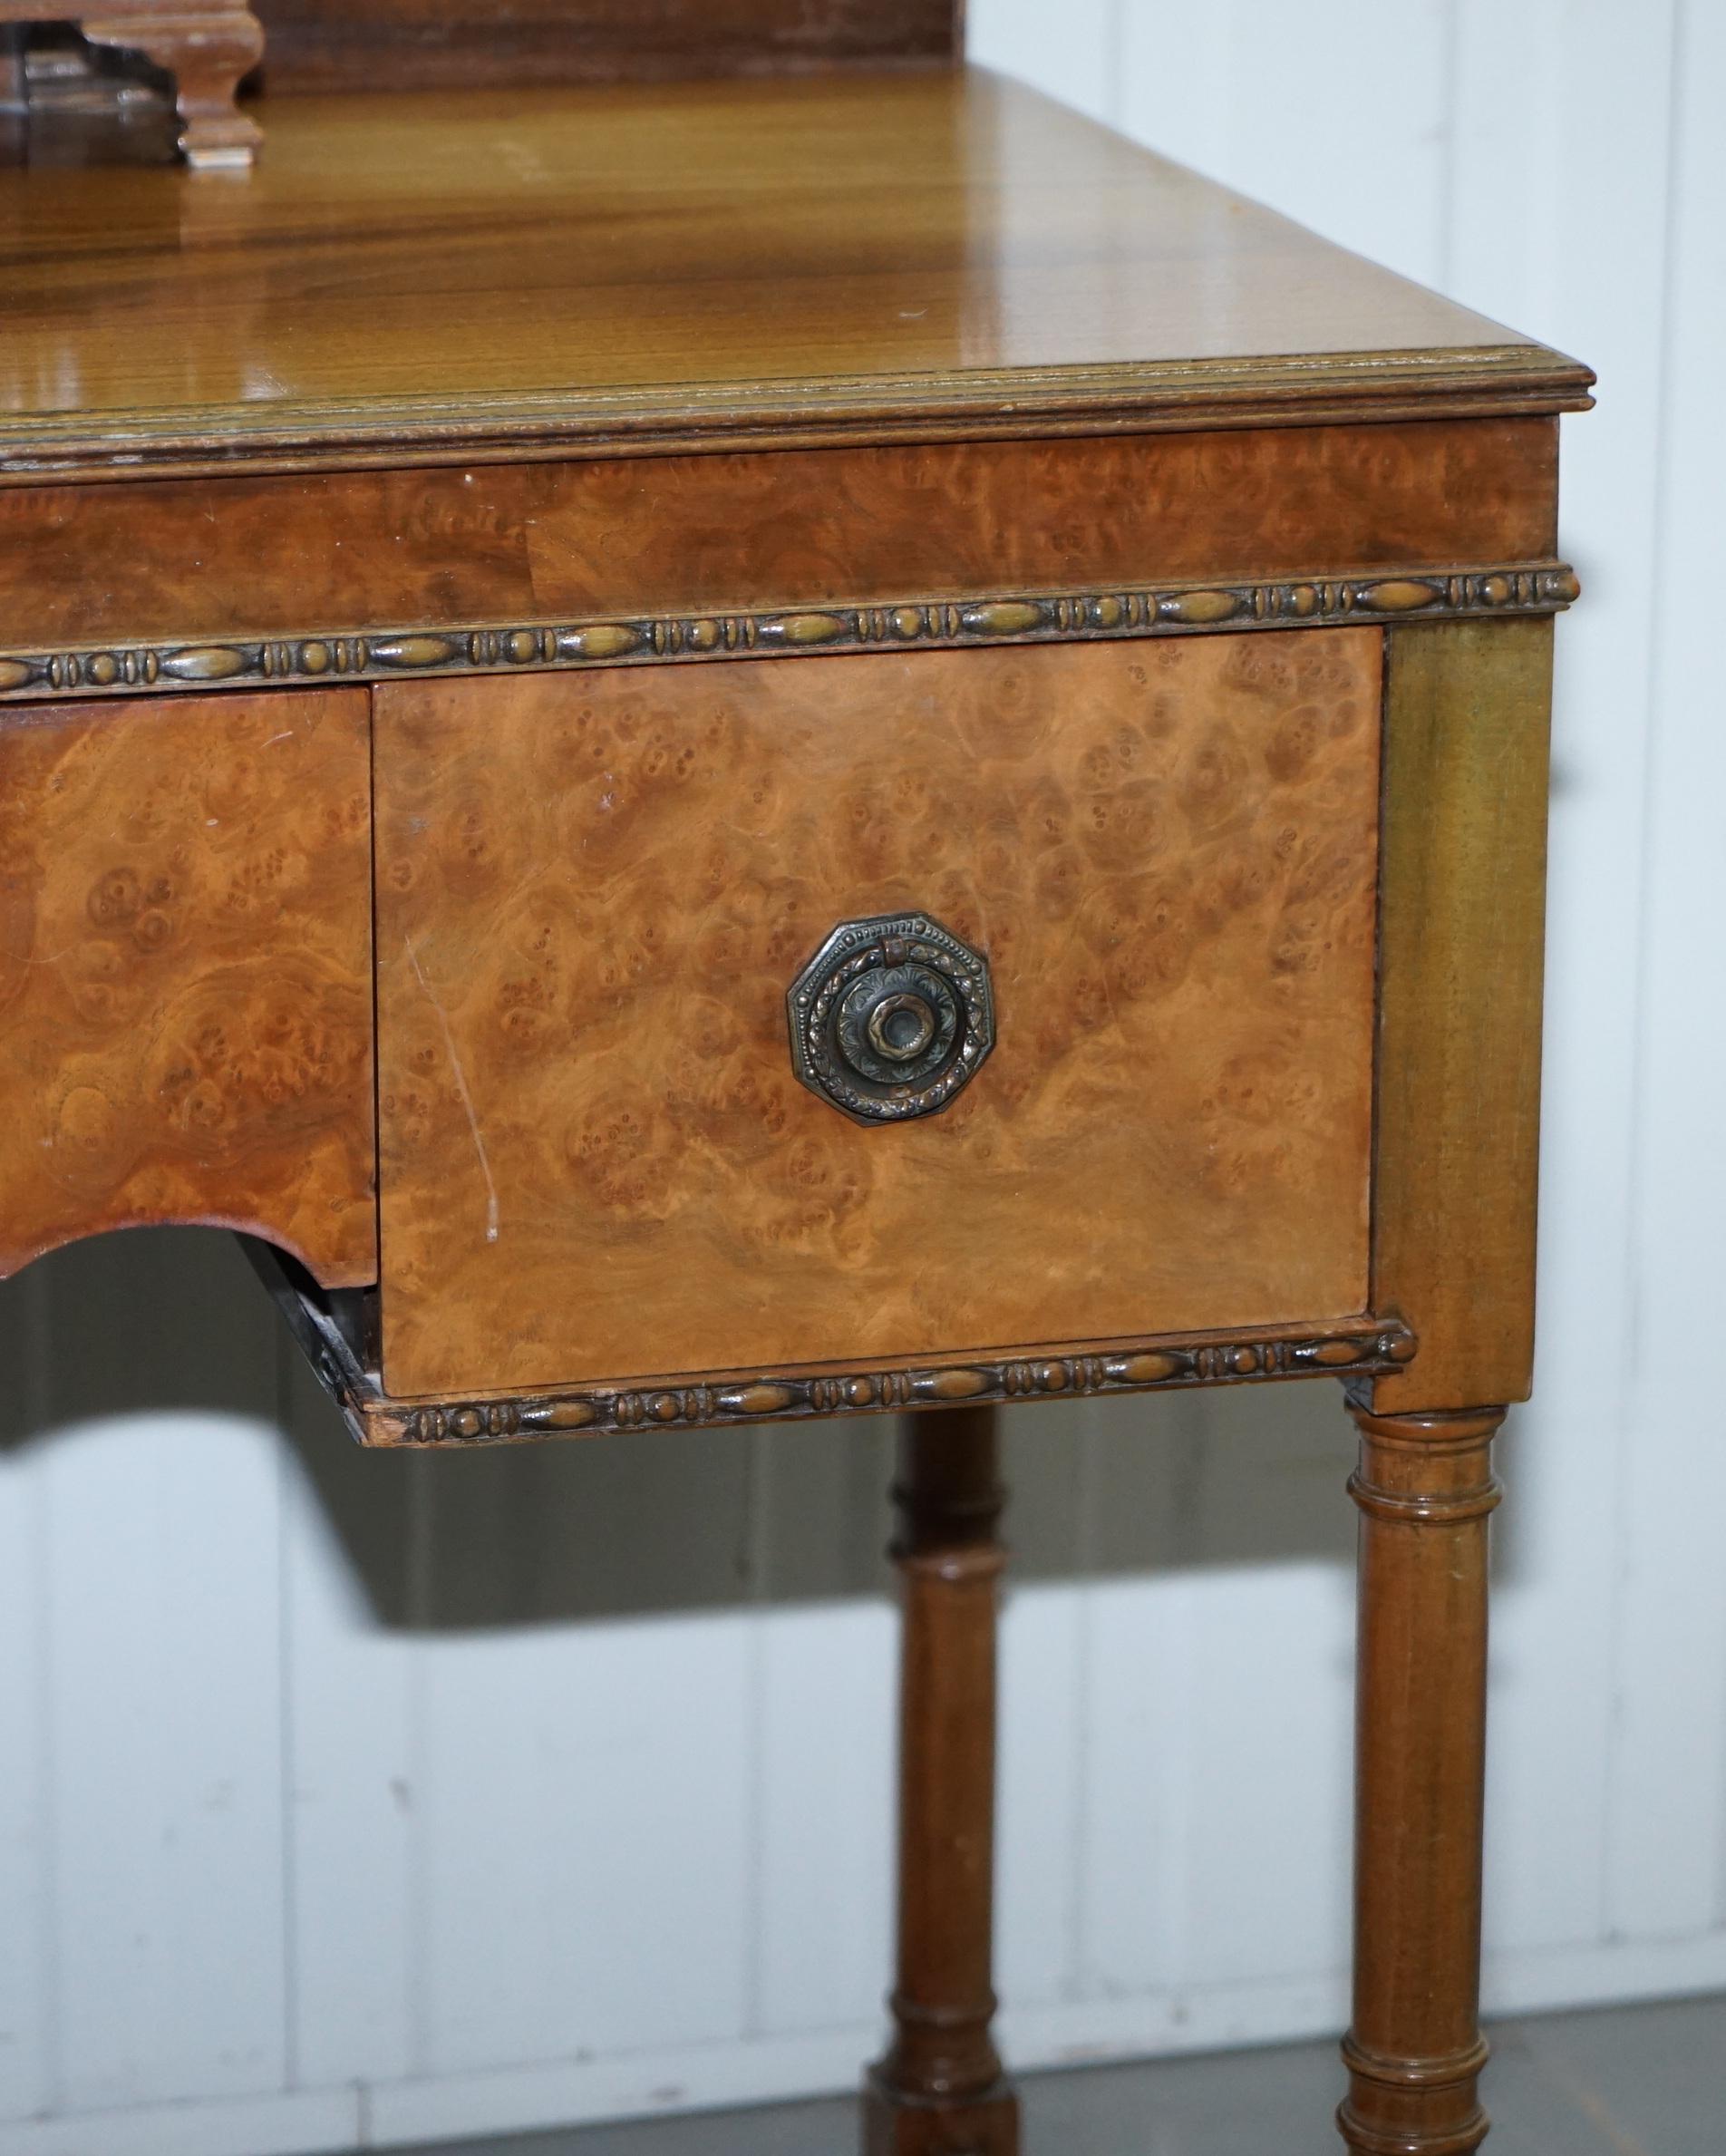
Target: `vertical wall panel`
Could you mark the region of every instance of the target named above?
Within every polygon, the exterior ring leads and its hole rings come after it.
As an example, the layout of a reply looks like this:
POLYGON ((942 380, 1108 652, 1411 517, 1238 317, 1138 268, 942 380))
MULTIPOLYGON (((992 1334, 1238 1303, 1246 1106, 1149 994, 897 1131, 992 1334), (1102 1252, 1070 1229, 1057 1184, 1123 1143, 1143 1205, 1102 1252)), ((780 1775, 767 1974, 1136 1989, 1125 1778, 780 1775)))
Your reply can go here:
POLYGON ((897 1625, 885 1597, 776 1608, 754 1620, 760 1714, 755 1734, 756 1893, 745 1920, 754 1931, 757 1965, 751 2031, 786 2035, 878 2021, 891 1976, 892 1843, 895 1791, 897 1625))
POLYGON ((1628 1559, 1624 1575, 1606 1909, 1614 1930, 1679 1933, 1725 1922, 1726 1737, 1721 1663, 1726 1638, 1726 1568, 1720 1564, 1718 1524, 1726 1514, 1726 1414, 1712 1373, 1701 1370, 1689 1345, 1718 1337, 1726 1271, 1720 1251, 1726 1210, 1726 1020, 1717 937, 1726 916, 1726 748, 1717 610, 1697 595, 1711 577, 1726 486, 1726 426, 1721 416, 1717 357, 1726 343, 1726 138, 1719 119, 1726 95, 1726 15, 1711 0, 1683 0, 1676 48, 1672 215, 1653 617, 1655 690, 1647 826, 1649 874, 1640 960, 1634 1255, 1636 1264, 1630 1431, 1623 1479, 1628 1559))
POLYGON ((1339 241, 1425 282, 1437 282, 1442 268, 1444 155, 1450 21, 1447 0, 1402 0, 1391 24, 1381 0, 1331 0, 1323 7, 1291 7, 1283 0, 1227 0, 1201 9, 1129 6, 1118 121, 1127 131, 1339 241))
POLYGON ((424 1942, 429 2071, 448 2072, 608 2051, 737 2039, 745 2025, 748 1668, 746 1617, 733 1613, 469 1634, 442 1639, 426 1661, 424 1942))
POLYGON ((1096 119, 1113 119, 1117 78, 1116 55, 1120 20, 1135 13, 1138 0, 1067 0, 1056 10, 1044 0, 969 0, 967 10, 967 53, 975 63, 1014 73, 1096 119))
POLYGON ((1314 1564, 1208 1572, 1192 1585, 1186 1628, 1189 1652, 1197 1658, 1192 1688, 1204 1705, 1188 1739, 1186 1951, 1180 1976, 1186 1984, 1217 1985, 1339 1970, 1344 1963, 1349 1890, 1347 1833, 1351 1719, 1348 1700, 1353 1601, 1340 1567, 1314 1564))
POLYGON ((1641 898, 1645 867, 1641 815, 1650 724, 1655 471, 1658 465, 1672 8, 1651 1, 1627 37, 1623 10, 1602 0, 1529 11, 1537 44, 1482 0, 1463 0, 1457 90, 1468 175, 1453 221, 1452 286, 1471 303, 1515 310, 1518 324, 1583 354, 1604 378, 1600 409, 1566 425, 1561 543, 1576 561, 1586 595, 1559 634, 1555 722, 1539 1326, 1536 1401, 1512 1419, 1503 1452, 1509 1501, 1498 1522, 1488 1865, 1490 1953, 1590 1941, 1603 1936, 1602 1878, 1616 1582, 1623 1560, 1618 1477, 1634 1410, 1627 1384, 1633 1286, 1629 1259, 1641 898), (1520 255, 1499 238, 1488 202, 1583 199, 1588 217, 1556 216, 1520 255), (1522 129, 1529 110, 1548 166, 1531 172, 1522 129))
POLYGON ((44 2016, 48 1988, 44 1948, 50 1888, 42 1749, 44 1657, 35 1558, 42 1530, 38 1463, 31 1455, 0 1455, 0 2118, 25 2115, 46 2106, 53 2094, 44 2016))
POLYGON ((412 1670, 420 1647, 406 1620, 414 1484, 433 1463, 396 1453, 362 1453, 289 1344, 282 1343, 288 1360, 285 1421, 292 1441, 285 1481, 284 1614, 287 1697, 290 2073, 296 2086, 315 2088, 402 2076, 415 2065, 412 1976, 417 1934, 412 1860, 415 1812, 424 1802, 412 1747, 412 1670))
POLYGON ((1067 1997, 1072 1982, 1080 1802, 1077 1777, 1081 1763, 1080 1668, 1082 1591, 1064 1585, 1034 1582, 1008 1592, 1001 1633, 1000 1785, 998 1870, 1001 1889, 997 1932, 997 1988, 1019 2008, 1067 1997))
POLYGON ((273 1431, 272 1321, 227 1238, 141 1236, 84 1245, 50 1258, 56 1434, 44 1459, 54 1946, 53 2001, 63 2102, 74 2110, 280 2087, 285 2074, 284 1948, 277 1442, 273 1431), (150 1413, 149 1403, 196 1345, 193 1409, 150 1413), (87 1318, 95 1299, 126 1299, 123 1314, 92 1335, 87 1318), (150 1250, 150 1267, 132 1269, 132 1250, 150 1250), (114 1413, 122 1397, 143 1403, 138 1413, 114 1413))
POLYGON ((1108 1412, 1099 1402, 1064 1402, 1040 1418, 1004 1417, 1001 1457, 1007 1500, 1002 1530, 1008 1554, 1000 1640, 999 1702, 997 1989, 1019 2008, 1052 2005, 1071 1997, 1077 1976, 1079 1890, 1083 1863, 1081 1799, 1086 1588, 1078 1581, 1088 1558, 1084 1489, 1087 1458, 1108 1412))
POLYGON ((1188 1941, 1191 1782, 1181 1739, 1196 1720, 1192 1602, 1179 1580, 1129 1575, 1097 1582, 1087 1590, 1081 1794, 1083 1829, 1078 1967, 1081 1997, 1091 1998, 1167 1993, 1180 1983, 1188 1941))
POLYGON ((1337 1389, 1329 1384, 1216 1398, 1196 1444, 1187 1627, 1197 1715, 1180 1747, 1188 1775, 1187 1939, 1181 1974, 1188 1984, 1247 1983, 1343 1967, 1349 1894, 1349 1803, 1353 1740, 1353 1510, 1344 1486, 1353 1448, 1337 1389))
POLYGON ((897 1707, 894 1680, 897 1638, 885 1553, 895 1432, 882 1420, 833 1424, 820 1444, 793 1426, 751 1433, 743 1585, 751 1598, 750 1850, 746 2030, 751 2038, 879 2025, 891 1969, 891 1860, 897 1707))
POLYGON ((405 1600, 415 1639, 413 1748, 418 2072, 434 2074, 741 2036, 748 2015, 751 1699, 746 1526, 751 1488, 745 1435, 647 1432, 625 1440, 427 1458, 405 1600))
MULTIPOLYGON (((1518 206, 1560 199, 1568 132, 1562 54, 1574 17, 1570 0, 1526 0, 1513 10, 1491 5, 1488 0, 1453 0, 1446 257, 1440 272, 1440 284, 1468 304, 1528 334, 1555 335, 1567 242, 1558 238, 1568 219, 1516 214, 1518 206)), ((1591 416, 1567 426, 1566 450, 1596 422, 1591 416)))
POLYGON ((1158 1991, 1178 1983, 1183 1965, 1190 1827, 1187 1741, 1198 1715, 1187 1570, 1194 1560, 1199 1443, 1207 1424, 1196 1396, 1090 1403, 1078 1465, 1078 1546, 1084 1570, 1077 1672, 1078 1725, 1075 1747, 1079 1826, 1075 1886, 1075 1996, 1088 2001, 1158 1991))
POLYGON ((51 1655, 57 2012, 65 2097, 76 2108, 278 2086, 283 2075, 281 1838, 273 1518, 276 1465, 269 1431, 139 1416, 57 1445, 48 1472, 51 1655))
POLYGON ((0 1391, 0 2120, 46 2110, 55 2096, 48 2011, 51 1879, 47 1783, 45 1653, 42 1555, 44 1524, 41 1449, 34 1441, 45 1420, 45 1278, 39 1268, 22 1276, 0 1302, 0 1364, 10 1380, 0 1391))
POLYGON ((891 1974, 891 1868, 897 1734, 897 1628, 886 1567, 894 1432, 884 1419, 831 1425, 818 1442, 796 1426, 751 1432, 744 1587, 750 1597, 751 1724, 742 1738, 749 1752, 750 1810, 746 2025, 750 2037, 792 2036, 848 2025, 872 2030, 884 2020, 883 2003, 891 1974))

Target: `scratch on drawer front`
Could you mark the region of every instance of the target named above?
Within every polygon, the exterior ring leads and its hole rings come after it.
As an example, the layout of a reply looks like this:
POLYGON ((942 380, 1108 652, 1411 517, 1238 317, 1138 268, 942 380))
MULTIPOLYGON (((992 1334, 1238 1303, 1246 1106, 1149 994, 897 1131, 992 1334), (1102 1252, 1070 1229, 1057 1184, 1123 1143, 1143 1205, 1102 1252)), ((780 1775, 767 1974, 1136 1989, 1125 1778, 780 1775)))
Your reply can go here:
POLYGON ((475 1109, 446 1014, 429 981, 409 937, 403 936, 404 947, 416 978, 437 1015, 455 1084, 469 1122, 487 1193, 487 1241, 496 1242, 500 1226, 498 1195, 475 1109))

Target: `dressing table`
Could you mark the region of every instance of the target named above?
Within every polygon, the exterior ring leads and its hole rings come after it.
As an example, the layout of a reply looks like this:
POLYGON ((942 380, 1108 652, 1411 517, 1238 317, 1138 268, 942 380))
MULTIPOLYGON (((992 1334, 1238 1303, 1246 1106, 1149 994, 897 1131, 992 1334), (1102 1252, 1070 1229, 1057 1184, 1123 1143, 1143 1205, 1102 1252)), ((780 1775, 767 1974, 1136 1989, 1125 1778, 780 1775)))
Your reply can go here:
POLYGON ((172 118, 64 152, 44 120, 1 177, 8 308, 0 337, 0 1274, 76 1237, 151 1221, 234 1227, 362 1444, 442 1450, 679 1427, 902 1413, 900 1946, 892 2043, 864 2092, 871 2156, 1005 2156, 1019 2144, 990 1984, 999 1413, 1071 1394, 1338 1377, 1360 1432, 1361 1577, 1355 2001, 1341 2133, 1356 2156, 1459 2156, 1482 2139, 1477 1999, 1490 1442, 1530 1375, 1547 710, 1553 618, 1577 593, 1556 551, 1556 415, 1588 403, 1585 369, 1344 253, 1019 87, 956 65, 951 14, 934 1, 661 6, 650 38, 622 5, 523 7, 506 43, 410 0, 269 7, 256 164, 204 173, 174 162, 172 118))

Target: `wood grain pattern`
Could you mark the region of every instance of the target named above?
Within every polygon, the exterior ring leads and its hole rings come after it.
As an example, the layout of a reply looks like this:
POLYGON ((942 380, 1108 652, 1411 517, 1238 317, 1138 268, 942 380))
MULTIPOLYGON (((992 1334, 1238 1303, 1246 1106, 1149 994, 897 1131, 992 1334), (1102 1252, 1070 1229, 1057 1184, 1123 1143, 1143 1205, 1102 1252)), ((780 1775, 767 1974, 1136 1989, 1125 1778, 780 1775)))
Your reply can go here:
POLYGON ((367 716, 365 693, 348 690, 7 713, 0 726, 0 1045, 9 1081, 0 1152, 0 1275, 56 1245, 108 1229, 157 1222, 207 1222, 244 1228, 284 1245, 327 1286, 375 1277, 367 716))
POLYGON ((0 273, 9 305, 0 369, 0 465, 24 484, 53 474, 364 461, 395 463, 838 440, 1060 432, 1571 409, 1585 399, 1587 371, 1352 256, 1015 84, 974 73, 936 72, 768 82, 264 101, 270 151, 245 188, 187 190, 171 170, 0 173, 0 273))
POLYGON ((1005 1555, 997 1534, 1005 1493, 999 1481, 997 1415, 992 1407, 958 1408, 905 1424, 895 1493, 899 1526, 891 1551, 898 1568, 902 1610, 897 1955, 893 2043, 867 2077, 863 2096, 864 2156, 1018 2156, 1019 2107, 992 2037, 996 1703, 997 1614, 1005 1555))
POLYGON ((269 38, 266 86, 273 92, 520 86, 645 78, 800 72, 837 66, 937 63, 952 59, 955 45, 955 0, 512 0, 507 8, 460 8, 444 0, 261 0, 269 38))
POLYGON ((713 611, 899 597, 1239 576, 1270 577, 1546 558, 1556 548, 1556 422, 1522 419, 678 457, 661 459, 37 487, 0 492, 0 606, 7 646, 281 635, 320 626, 355 630, 677 609, 713 611))
POLYGON ((1361 1462, 1349 1486, 1361 1512, 1356 1795, 1354 2015, 1343 2051, 1352 2083, 1338 2122, 1354 2156, 1467 2156, 1488 2132, 1475 2088, 1488 2053, 1479 2027, 1487 1670, 1488 1520, 1500 1494, 1491 1471, 1491 1445, 1504 1412, 1499 1406, 1470 1413, 1385 1417, 1356 1408, 1361 1462))
POLYGON ((1461 1408, 1527 1398, 1532 1368, 1552 624, 1547 620, 1391 631, 1387 664, 1380 1063, 1372 1307, 1406 1317, 1421 1341, 1417 1364, 1376 1384, 1372 1400, 1382 1412, 1461 1408))
POLYGON ((664 675, 390 685, 376 692, 383 1369, 392 1394, 518 1387, 664 1368, 668 1347, 692 1371, 1311 1319, 1364 1308, 1380 632, 1362 628, 1124 647, 1055 647, 672 670, 664 675), (907 1128, 859 1130, 799 1087, 790 1069, 782 999, 791 976, 840 918, 922 907, 989 956, 1000 1034, 988 1071, 939 1118, 907 1128))

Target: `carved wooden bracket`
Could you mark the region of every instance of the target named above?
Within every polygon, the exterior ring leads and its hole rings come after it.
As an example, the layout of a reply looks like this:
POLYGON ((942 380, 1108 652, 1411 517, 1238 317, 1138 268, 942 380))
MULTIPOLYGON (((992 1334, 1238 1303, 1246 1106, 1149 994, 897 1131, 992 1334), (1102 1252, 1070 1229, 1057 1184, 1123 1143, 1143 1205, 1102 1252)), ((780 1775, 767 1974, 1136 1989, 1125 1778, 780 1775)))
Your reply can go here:
POLYGON ((172 78, 179 125, 179 145, 189 166, 199 170, 241 170, 250 167, 262 137, 257 125, 237 108, 238 83, 260 62, 264 49, 263 26, 247 7, 232 0, 114 0, 99 13, 58 10, 40 0, 0 0, 0 24, 71 20, 89 43, 136 52, 172 78))

